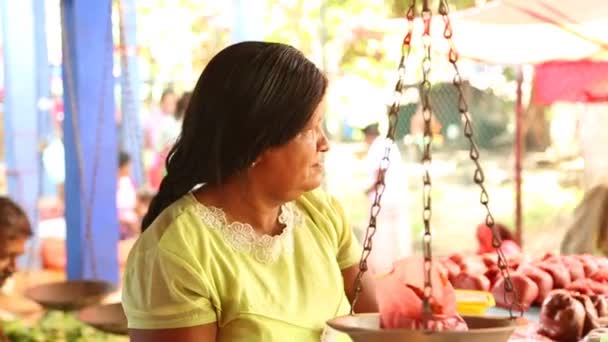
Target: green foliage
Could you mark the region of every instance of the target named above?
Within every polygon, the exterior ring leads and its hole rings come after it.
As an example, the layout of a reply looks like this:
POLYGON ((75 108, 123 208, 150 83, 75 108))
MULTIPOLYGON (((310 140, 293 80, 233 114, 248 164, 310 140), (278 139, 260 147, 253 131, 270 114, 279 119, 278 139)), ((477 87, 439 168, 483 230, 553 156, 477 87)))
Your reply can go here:
MULTIPOLYGON (((373 21, 380 21, 390 17, 403 16, 411 3, 406 0, 320 0, 318 2, 301 0, 282 1, 276 0, 268 0, 269 8, 267 20, 269 32, 266 38, 270 40, 288 43, 295 46, 308 55, 318 54, 324 44, 328 55, 332 55, 337 60, 340 72, 357 75, 373 84, 381 86, 386 84, 386 72, 391 70, 396 66, 386 56, 385 46, 383 42, 385 38, 381 28, 373 29, 373 21)), ((449 2, 452 10, 467 8, 475 5, 475 0, 453 0, 449 2)), ((432 0, 433 9, 438 6, 439 0, 432 0)), ((417 6, 421 6, 420 0, 417 6)))
POLYGON ((126 341, 126 338, 103 333, 78 321, 72 314, 66 314, 62 312, 53 311, 46 314, 36 325, 29 327, 18 321, 8 321, 2 322, 2 327, 7 338, 12 342, 46 342, 50 341, 59 342, 73 342, 98 341, 113 342, 126 341))

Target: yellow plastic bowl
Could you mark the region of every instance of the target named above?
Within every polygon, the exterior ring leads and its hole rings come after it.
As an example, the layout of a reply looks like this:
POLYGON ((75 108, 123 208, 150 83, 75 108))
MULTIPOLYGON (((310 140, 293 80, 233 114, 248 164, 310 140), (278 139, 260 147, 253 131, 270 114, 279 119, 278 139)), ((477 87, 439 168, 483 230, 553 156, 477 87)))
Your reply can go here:
POLYGON ((466 316, 477 315, 481 315, 485 314, 487 310, 495 306, 495 302, 494 298, 492 294, 488 292, 467 290, 455 290, 456 296, 457 312, 462 315, 468 315, 466 316))

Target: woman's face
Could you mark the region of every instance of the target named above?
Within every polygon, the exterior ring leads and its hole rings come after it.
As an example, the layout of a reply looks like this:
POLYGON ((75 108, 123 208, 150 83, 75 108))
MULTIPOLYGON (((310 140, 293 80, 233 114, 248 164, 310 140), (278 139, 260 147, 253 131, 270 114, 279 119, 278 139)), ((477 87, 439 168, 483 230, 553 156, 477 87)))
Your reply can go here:
POLYGON ((0 239, 3 239, 0 245, 0 288, 4 283, 16 270, 16 261, 18 257, 22 255, 25 251, 25 246, 27 238, 23 237, 20 237, 9 239, 5 237, 0 237, 0 239))
POLYGON ((322 154, 329 150, 329 142, 323 130, 325 99, 317 107, 310 120, 299 134, 286 144, 279 147, 269 149, 263 153, 252 171, 265 187, 282 199, 291 199, 296 198, 303 193, 313 190, 321 185, 323 174, 322 154))

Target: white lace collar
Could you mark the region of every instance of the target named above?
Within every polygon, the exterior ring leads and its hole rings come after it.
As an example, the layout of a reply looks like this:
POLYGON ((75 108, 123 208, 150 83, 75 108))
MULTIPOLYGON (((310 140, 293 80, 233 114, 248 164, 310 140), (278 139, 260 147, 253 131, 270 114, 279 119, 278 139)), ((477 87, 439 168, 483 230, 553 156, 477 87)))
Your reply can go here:
POLYGON ((277 260, 281 253, 293 253, 293 230, 304 222, 304 218, 302 214, 295 204, 291 202, 285 204, 281 206, 278 221, 285 226, 284 230, 278 235, 272 236, 265 234, 258 234, 250 224, 236 221, 229 223, 223 210, 216 207, 203 205, 192 195, 193 199, 197 204, 197 211, 201 219, 209 228, 219 231, 222 235, 226 243, 232 247, 236 251, 250 254, 258 261, 262 263, 271 263, 277 260))

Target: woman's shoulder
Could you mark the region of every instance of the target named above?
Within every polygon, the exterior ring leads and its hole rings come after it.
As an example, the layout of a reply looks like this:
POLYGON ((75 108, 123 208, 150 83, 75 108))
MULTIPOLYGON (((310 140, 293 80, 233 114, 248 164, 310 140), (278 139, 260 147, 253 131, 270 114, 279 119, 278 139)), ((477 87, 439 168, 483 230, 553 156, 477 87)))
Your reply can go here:
POLYGON ((317 227, 331 231, 339 230, 342 226, 347 226, 346 217, 342 207, 338 200, 335 197, 321 189, 317 189, 302 195, 296 202, 297 206, 303 211, 304 215, 308 217, 314 222, 317 227))
POLYGON ((318 189, 305 193, 296 200, 296 204, 306 211, 309 215, 311 211, 315 213, 325 213, 333 211, 338 204, 336 199, 331 195, 321 189, 318 189))
POLYGON ((161 213, 141 235, 133 248, 134 253, 145 253, 152 250, 162 249, 175 254, 181 254, 192 245, 209 238, 205 223, 201 218, 201 210, 200 206, 194 197, 190 193, 183 196, 165 209, 161 213))

